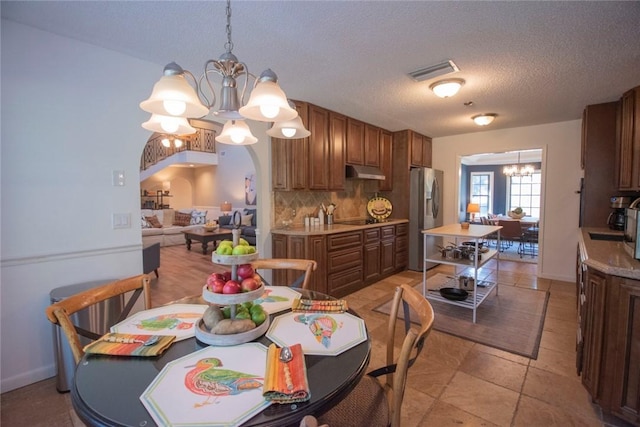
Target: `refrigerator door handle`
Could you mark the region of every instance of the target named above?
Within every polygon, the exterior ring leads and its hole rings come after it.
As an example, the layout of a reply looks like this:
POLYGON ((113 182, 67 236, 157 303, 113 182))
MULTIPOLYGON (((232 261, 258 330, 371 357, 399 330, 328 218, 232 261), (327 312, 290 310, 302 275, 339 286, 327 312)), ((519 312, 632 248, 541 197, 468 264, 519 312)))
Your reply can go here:
POLYGON ((434 218, 438 218, 439 212, 439 200, 440 196, 439 191, 439 184, 437 178, 434 178, 433 187, 432 211, 432 213, 434 218))

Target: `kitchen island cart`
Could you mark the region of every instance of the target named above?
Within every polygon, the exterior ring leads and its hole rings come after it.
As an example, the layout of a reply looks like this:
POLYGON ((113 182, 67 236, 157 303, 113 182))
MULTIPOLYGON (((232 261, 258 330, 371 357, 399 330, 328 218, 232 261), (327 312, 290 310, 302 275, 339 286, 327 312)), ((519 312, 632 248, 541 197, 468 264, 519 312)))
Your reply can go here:
POLYGON ((498 294, 497 281, 499 270, 499 255, 496 271, 496 282, 486 280, 478 281, 478 268, 485 264, 499 254, 501 226, 480 225, 472 224, 465 229, 458 223, 422 230, 425 257, 423 261, 423 296, 429 299, 472 309, 473 313, 473 322, 476 323, 476 312, 478 307, 489 295, 495 289, 498 294), (452 300, 444 298, 438 291, 429 291, 427 284, 427 262, 432 262, 454 266, 455 277, 451 278, 443 287, 458 288, 458 269, 473 268, 473 291, 469 290, 469 297, 464 300, 452 300), (452 243, 451 247, 435 253, 427 253, 428 238, 439 237, 448 238, 452 243), (492 249, 483 243, 491 234, 496 236, 496 249, 492 249), (474 249, 468 251, 470 255, 463 257, 459 249, 464 244, 474 249))

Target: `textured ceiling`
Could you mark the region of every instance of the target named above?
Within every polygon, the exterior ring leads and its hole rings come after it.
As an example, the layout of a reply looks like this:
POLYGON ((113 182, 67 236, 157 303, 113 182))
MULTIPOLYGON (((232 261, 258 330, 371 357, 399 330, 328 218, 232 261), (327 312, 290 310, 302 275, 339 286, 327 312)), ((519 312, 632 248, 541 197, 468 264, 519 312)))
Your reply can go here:
MULTIPOLYGON (((617 100, 624 91, 640 84, 640 2, 567 2, 529 1, 525 2, 329 1, 233 1, 232 8, 233 51, 254 75, 269 67, 277 73, 282 87, 290 98, 304 100, 393 131, 411 128, 433 137, 578 119, 585 105, 617 100), (453 60, 461 70, 453 76, 467 80, 459 95, 449 99, 436 98, 427 88, 434 80, 414 82, 407 73, 448 59, 453 60), (486 128, 478 128, 469 117, 482 112, 498 113, 496 121, 486 128), (462 103, 474 101, 469 108, 462 103)), ((206 60, 216 58, 225 51, 225 2, 145 1, 0 2, 2 17, 158 63, 158 75, 149 76, 149 92, 167 62, 175 61, 198 76, 206 60)))

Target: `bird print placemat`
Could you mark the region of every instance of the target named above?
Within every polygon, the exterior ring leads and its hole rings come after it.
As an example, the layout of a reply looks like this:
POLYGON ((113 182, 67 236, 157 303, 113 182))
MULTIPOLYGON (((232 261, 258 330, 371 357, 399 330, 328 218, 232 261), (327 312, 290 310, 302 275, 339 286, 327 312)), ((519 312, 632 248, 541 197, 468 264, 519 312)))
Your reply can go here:
POLYGON ((267 348, 259 343, 247 343, 241 345, 226 347, 208 347, 171 362, 166 365, 139 398, 158 426, 238 426, 272 404, 263 397, 263 387, 266 369, 267 348))
POLYGON ((205 304, 173 304, 137 312, 121 322, 111 327, 110 331, 119 333, 134 334, 169 335, 176 337, 176 341, 178 341, 195 336, 195 326, 198 321, 203 315, 208 306, 205 304))
POLYGON ((368 339, 364 320, 349 313, 311 313, 291 312, 276 317, 272 322, 266 335, 269 339, 280 346, 291 346, 300 343, 305 354, 322 355, 337 355, 368 339))
POLYGON ((300 293, 286 286, 265 286, 264 294, 258 299, 253 301, 254 304, 261 304, 266 311, 271 314, 290 309, 294 301, 302 296, 300 293))

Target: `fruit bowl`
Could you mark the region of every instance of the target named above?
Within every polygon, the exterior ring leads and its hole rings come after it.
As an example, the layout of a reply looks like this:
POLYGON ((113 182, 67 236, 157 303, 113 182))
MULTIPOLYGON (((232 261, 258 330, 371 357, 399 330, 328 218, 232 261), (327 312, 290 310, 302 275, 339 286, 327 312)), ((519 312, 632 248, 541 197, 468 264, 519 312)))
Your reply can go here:
POLYGON ((265 291, 264 285, 262 285, 257 289, 253 291, 230 294, 215 293, 208 290, 206 285, 204 285, 202 291, 202 296, 205 301, 220 305, 226 305, 239 304, 255 300, 261 297, 265 291))
POLYGON ((222 346, 231 346, 246 343, 252 341, 265 334, 269 327, 270 323, 270 319, 268 315, 262 324, 251 330, 237 334, 220 335, 209 332, 205 326, 202 319, 199 320, 195 328, 195 335, 198 340, 209 345, 222 346))
POLYGON ((217 264, 228 265, 237 265, 246 264, 258 259, 258 252, 250 254, 242 255, 222 255, 215 252, 212 255, 212 261, 217 264))
POLYGON ((203 225, 204 230, 208 232, 212 232, 218 229, 218 225, 205 225, 207 224, 203 225))
POLYGON ((519 214, 516 213, 512 211, 509 211, 508 214, 508 216, 514 219, 522 219, 526 214, 524 211, 519 214))

